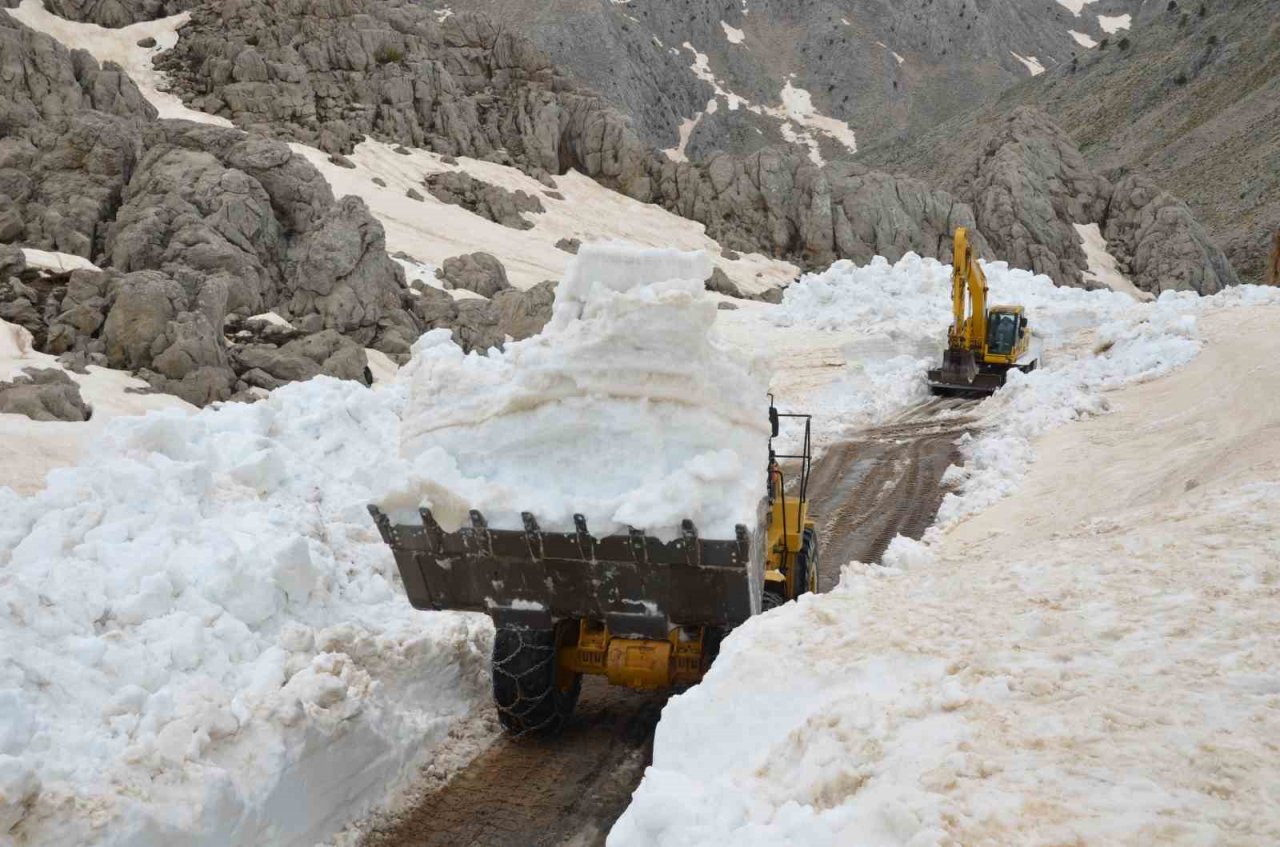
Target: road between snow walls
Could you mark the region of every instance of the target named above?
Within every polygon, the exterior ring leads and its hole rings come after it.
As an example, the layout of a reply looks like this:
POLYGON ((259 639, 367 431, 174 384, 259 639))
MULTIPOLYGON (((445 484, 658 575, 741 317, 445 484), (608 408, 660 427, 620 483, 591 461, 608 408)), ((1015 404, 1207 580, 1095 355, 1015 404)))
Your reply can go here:
MULTIPOLYGON (((0 692, 8 719, 0 752, 0 821, 19 843, 152 843, 180 837, 186 843, 314 844, 409 785, 438 744, 486 705, 489 626, 479 616, 416 613, 406 603, 390 556, 363 509, 397 471, 405 380, 373 388, 321 378, 281 388, 257 404, 117 419, 90 445, 77 465, 51 473, 43 490, 27 498, 0 488, 0 567, 5 579, 0 692)), ((947 323, 948 266, 909 255, 897 263, 840 264, 793 287, 780 307, 754 303, 715 316, 714 342, 772 362, 774 389, 785 408, 812 410, 824 445, 926 400, 922 373, 934 362, 947 323)), ((954 475, 960 495, 944 504, 944 523, 979 509, 1012 488, 1031 458, 1030 439, 1055 423, 1105 410, 1105 389, 1161 373, 1192 358, 1197 348, 1196 314, 1272 295, 1248 288, 1207 299, 1170 295, 1145 305, 1113 292, 1055 289, 1047 279, 994 264, 986 267, 996 299, 1023 303, 1049 343, 1048 365, 983 405, 988 433, 964 445, 968 469, 954 475)), ((700 689, 675 700, 659 732, 655 766, 615 837, 648 839, 654 793, 681 768, 669 759, 672 736, 690 757, 753 761, 716 732, 695 740, 681 735, 695 703, 731 726, 745 695, 733 688, 741 659, 729 658, 700 689)), ((814 606, 805 602, 753 624, 731 638, 726 656, 754 655, 753 639, 814 606)), ((787 697, 774 728, 809 715, 806 698, 787 697)), ((899 545, 887 557, 891 564, 927 554, 899 545)))
MULTIPOLYGON (((151 412, 123 375, 92 369, 80 385, 94 405, 116 403, 119 413, 81 424, 37 424, 0 414, 3 437, 53 445, 14 488, 0 491, 0 843, 193 844, 316 844, 413 785, 424 764, 436 783, 487 742, 489 623, 479 616, 419 613, 408 607, 391 558, 363 509, 398 465, 406 378, 370 388, 323 378, 281 388, 257 404, 151 412)), ((1114 292, 1055 289, 1045 277, 988 264, 994 300, 1024 304, 1049 347, 1048 365, 982 405, 934 533, 924 544, 894 543, 881 570, 852 564, 838 591, 770 614, 737 632, 705 684, 673 701, 658 729, 654 765, 610 843, 844 843, 851 831, 880 833, 882 843, 932 843, 963 826, 1005 828, 1030 777, 1002 789, 999 775, 1017 770, 988 746, 981 757, 961 745, 1007 741, 990 725, 1023 690, 1041 699, 1021 705, 1062 756, 1098 725, 1066 725, 1052 698, 1065 685, 1056 665, 990 669, 935 648, 954 639, 987 646, 993 634, 947 628, 957 616, 988 622, 1017 607, 1020 632, 1042 647, 1069 626, 1053 613, 1088 591, 1067 592, 1052 575, 1072 566, 1069 546, 1032 548, 1059 529, 1024 513, 1036 535, 990 519, 1006 504, 1062 499, 1037 473, 1035 440, 1062 422, 1105 413, 1113 389, 1161 375, 1192 360, 1203 338, 1197 320, 1218 320, 1275 302, 1272 292, 1244 288, 1211 298, 1168 295, 1148 305, 1114 292), (991 603, 966 607, 964 570, 974 550, 998 566, 1007 540, 1060 566, 1036 570, 1037 556, 1019 554, 1013 590, 990 573, 991 603), (955 593, 933 596, 933 573, 952 573, 955 593), (1050 611, 1020 611, 1024 582, 1050 611), (916 629, 902 626, 917 609, 930 612, 916 629), (989 533, 953 548, 971 527, 989 533)), ((814 411, 819 447, 840 443, 927 400, 922 373, 935 363, 949 318, 949 267, 910 255, 895 264, 838 265, 791 288, 781 306, 744 302, 715 316, 715 342, 773 365, 772 389, 785 409, 814 411)), ((756 257, 726 260, 696 226, 571 179, 529 236, 428 199, 434 226, 404 201, 405 187, 450 166, 419 150, 405 156, 366 141, 348 169, 299 146, 341 193, 360 192, 387 228, 389 242, 430 266, 448 255, 493 245, 521 286, 559 275, 570 257, 552 248, 557 237, 620 234, 587 227, 587 221, 624 220, 635 237, 656 245, 704 249, 746 289, 790 278, 793 268, 756 257)), ((182 16, 110 32, 61 21, 25 0, 21 19, 126 67, 164 116, 213 121, 160 92, 141 37, 169 45, 182 16)), ((1129 785, 1144 809, 1202 809, 1191 802, 1256 763, 1208 743, 1184 750, 1205 783, 1154 794, 1129 785)), ((1226 478, 1196 472, 1176 484, 1213 495, 1206 518, 1177 501, 1171 518, 1190 527, 1239 508, 1265 510, 1264 490, 1218 491, 1226 478)), ((1124 649, 1145 606, 1091 609, 1086 630, 1124 649)), ((1054 789, 1039 834, 1063 823, 1085 784, 1062 778, 1037 785, 1054 789)), ((466 160, 459 166, 501 184, 538 191, 524 176, 466 160)), ((1102 727, 1158 724, 1155 708, 1103 714, 1102 727)), ((1147 423, 1122 412, 1102 440, 1119 445, 1147 423)), ((1236 565, 1240 592, 1268 581, 1244 556, 1236 565)), ((1074 538, 1116 537, 1115 525, 1092 517, 1074 538)), ((1243 672, 1233 684, 1269 695, 1264 682, 1243 672)), ((6 366, 37 361, 15 341, 6 366)), ((1092 503, 1095 492, 1080 482, 1071 497, 1092 503)), ((1266 532, 1252 526, 1249 544, 1266 545, 1266 532)), ((1229 548, 1221 525, 1205 533, 1229 548)), ((1188 416, 1169 399, 1169 419, 1188 416)), ((1166 614, 1168 632, 1188 623, 1166 614)), ((1124 573, 1098 577, 1106 590, 1124 573)), ((1257 658, 1238 640, 1247 668, 1257 658)), ((1079 668, 1083 680, 1106 665, 1079 668)))

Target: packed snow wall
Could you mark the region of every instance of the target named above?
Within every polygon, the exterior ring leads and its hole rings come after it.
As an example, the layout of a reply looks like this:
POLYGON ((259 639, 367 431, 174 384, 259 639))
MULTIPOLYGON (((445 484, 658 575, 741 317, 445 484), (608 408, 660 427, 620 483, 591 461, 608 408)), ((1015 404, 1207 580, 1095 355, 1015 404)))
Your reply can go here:
POLYGON ((430 507, 446 530, 464 523, 469 508, 480 509, 493 527, 520 528, 522 511, 532 512, 545 529, 571 529, 574 512, 584 514, 595 534, 615 532, 628 525, 673 538, 682 519, 691 518, 704 537, 732 538, 735 524, 753 525, 764 489, 767 458, 767 374, 761 361, 716 342, 712 333, 718 307, 703 287, 712 265, 705 254, 614 245, 585 245, 573 261, 557 291, 552 320, 540 335, 482 355, 464 355, 444 330, 430 333, 419 340, 407 374, 411 389, 401 435, 401 451, 410 470, 382 502, 397 520, 414 521, 418 506, 430 507))

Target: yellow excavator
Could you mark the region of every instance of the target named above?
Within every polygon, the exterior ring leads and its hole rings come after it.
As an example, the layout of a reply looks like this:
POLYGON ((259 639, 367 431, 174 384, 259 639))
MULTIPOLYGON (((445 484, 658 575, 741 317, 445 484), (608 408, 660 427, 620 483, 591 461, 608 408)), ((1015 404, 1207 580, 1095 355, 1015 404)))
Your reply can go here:
POLYGON ((708 669, 725 634, 749 617, 817 589, 819 558, 815 525, 808 513, 807 489, 812 459, 809 415, 779 413, 770 398, 769 480, 754 526, 739 524, 732 539, 702 539, 691 520, 683 520, 679 536, 667 542, 636 528, 600 537, 592 535, 582 514, 574 515, 574 531, 543 531, 532 513, 522 513, 523 529, 491 529, 479 511, 470 510, 470 525, 446 533, 427 508, 419 509, 420 524, 395 524, 375 504, 368 507, 383 538, 392 549, 411 605, 421 610, 485 611, 495 623, 492 669, 493 695, 501 723, 510 734, 553 733, 562 727, 577 703, 583 674, 603 675, 612 684, 638 689, 664 689, 697 683, 708 669), (802 421, 803 435, 798 454, 775 454, 773 444, 783 418, 802 421))
POLYGON ((1038 366, 1041 345, 1028 329, 1022 306, 987 306, 987 285, 985 275, 971 249, 966 228, 960 226, 954 234, 952 289, 953 321, 948 334, 948 344, 941 367, 928 371, 928 384, 933 395, 985 396, 993 393, 1005 384, 1008 372, 1014 369, 1030 372, 1038 366))

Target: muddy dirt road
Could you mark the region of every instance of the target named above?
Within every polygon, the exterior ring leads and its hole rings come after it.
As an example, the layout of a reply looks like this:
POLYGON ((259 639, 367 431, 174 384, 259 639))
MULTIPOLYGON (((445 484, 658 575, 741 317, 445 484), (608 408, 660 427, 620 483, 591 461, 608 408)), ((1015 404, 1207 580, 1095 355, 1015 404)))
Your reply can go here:
POLYGON ((819 591, 828 591, 838 582, 842 565, 853 560, 869 563, 878 561, 891 540, 898 534, 918 539, 933 521, 944 494, 940 481, 947 467, 960 461, 957 439, 974 424, 972 418, 962 413, 965 401, 932 401, 903 415, 898 421, 861 432, 855 440, 831 446, 815 464, 809 484, 810 512, 817 524, 822 566, 819 575, 819 591))
MULTIPOLYGON (((362 847, 598 847, 628 802, 651 757, 653 733, 667 694, 639 693, 613 688, 590 676, 584 680, 579 707, 565 731, 553 740, 500 738, 445 785, 391 823, 370 834, 362 847)), ((815 465, 810 482, 811 513, 817 518, 822 554, 820 589, 827 592, 838 580, 841 565, 853 559, 876 562, 896 533, 918 538, 931 522, 943 495, 939 482, 945 469, 958 459, 955 441, 973 422, 963 414, 963 401, 931 401, 905 413, 890 424, 861 432, 855 440, 831 447, 815 465)))

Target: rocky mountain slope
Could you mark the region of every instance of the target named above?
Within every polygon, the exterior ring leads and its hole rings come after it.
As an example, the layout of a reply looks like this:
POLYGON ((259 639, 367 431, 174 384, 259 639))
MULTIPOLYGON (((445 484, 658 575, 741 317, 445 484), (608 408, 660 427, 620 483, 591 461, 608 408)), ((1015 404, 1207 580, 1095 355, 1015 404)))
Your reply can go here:
MULTIPOLYGON (((721 77, 707 53, 694 64, 724 112, 773 119, 794 144, 688 160, 650 145, 660 122, 641 109, 634 118, 560 68, 511 21, 395 0, 156 2, 55 0, 50 11, 111 25, 189 10, 175 46, 157 53, 155 64, 185 103, 240 129, 161 119, 126 74, 0 15, 0 68, 13 84, 0 93, 6 133, 0 145, 0 241, 80 255, 103 268, 64 274, 11 298, 5 314, 27 327, 48 352, 78 354, 141 373, 155 385, 198 404, 242 395, 319 373, 367 379, 365 347, 402 360, 425 329, 452 325, 468 347, 499 343, 506 329, 527 334, 545 312, 550 290, 503 292, 502 302, 469 303, 406 285, 401 266, 387 256, 383 226, 357 197, 337 198, 314 165, 282 141, 315 145, 340 166, 364 138, 516 166, 553 190, 555 175, 577 170, 610 189, 701 223, 725 251, 759 252, 810 267, 914 251, 946 260, 954 227, 970 226, 985 253, 1048 274, 1061 284, 1088 283, 1087 227, 1140 288, 1215 291, 1236 281, 1230 266, 1184 205, 1141 175, 1103 174, 1082 158, 1072 139, 1034 109, 997 115, 943 146, 948 155, 881 157, 926 177, 896 176, 847 159, 821 163, 836 145, 851 153, 856 141, 810 100, 814 77, 786 74, 779 94, 788 105, 780 118, 764 105, 786 62, 842 74, 825 56, 796 58, 781 44, 800 30, 818 32, 837 7, 699 6, 689 19, 721 30, 729 55, 760 54, 740 62, 742 78, 721 77), (247 318, 271 310, 287 317, 293 334, 246 325, 247 318)), ((1063 64, 1107 61, 1051 52, 1061 26, 1101 27, 1101 5, 1024 14, 998 3, 980 20, 961 3, 950 25, 933 8, 914 26, 886 11, 876 26, 913 33, 901 66, 927 53, 1008 71, 991 53, 1001 32, 1046 38, 1035 49, 1063 64)), ((438 178, 428 189, 476 213, 521 229, 538 209, 481 186, 438 178)), ((652 8, 630 3, 600 14, 623 14, 629 32, 641 19, 680 34, 652 8)), ((908 108, 902 120, 875 132, 902 133, 934 113, 908 108)), ((842 16, 840 26, 877 35, 879 29, 842 16)), ((852 82, 827 83, 831 90, 864 91, 852 82)), ((678 87, 665 102, 680 115, 678 87)), ((988 91, 956 82, 956 91, 988 91)))
POLYGON ((944 0, 856 3, 849 0, 635 0, 607 3, 590 0, 431 0, 438 14, 479 10, 525 34, 576 80, 593 88, 629 117, 645 143, 702 158, 714 152, 750 153, 766 145, 793 144, 829 159, 849 156, 855 146, 870 146, 915 134, 980 103, 1039 69, 1069 62, 1087 43, 1106 37, 1098 16, 1128 11, 1139 3, 1071 4, 1079 13, 1055 2, 944 0))
POLYGON ((1222 0, 1199 2, 1174 1, 1143 6, 1131 29, 1116 34, 1070 63, 1011 89, 993 103, 961 115, 907 143, 865 150, 860 159, 871 165, 905 171, 942 187, 959 185, 988 128, 1027 104, 1041 108, 1068 132, 1089 166, 1118 184, 1134 173, 1185 200, 1195 217, 1245 281, 1264 282, 1266 261, 1280 223, 1280 50, 1280 4, 1273 0, 1222 0))

